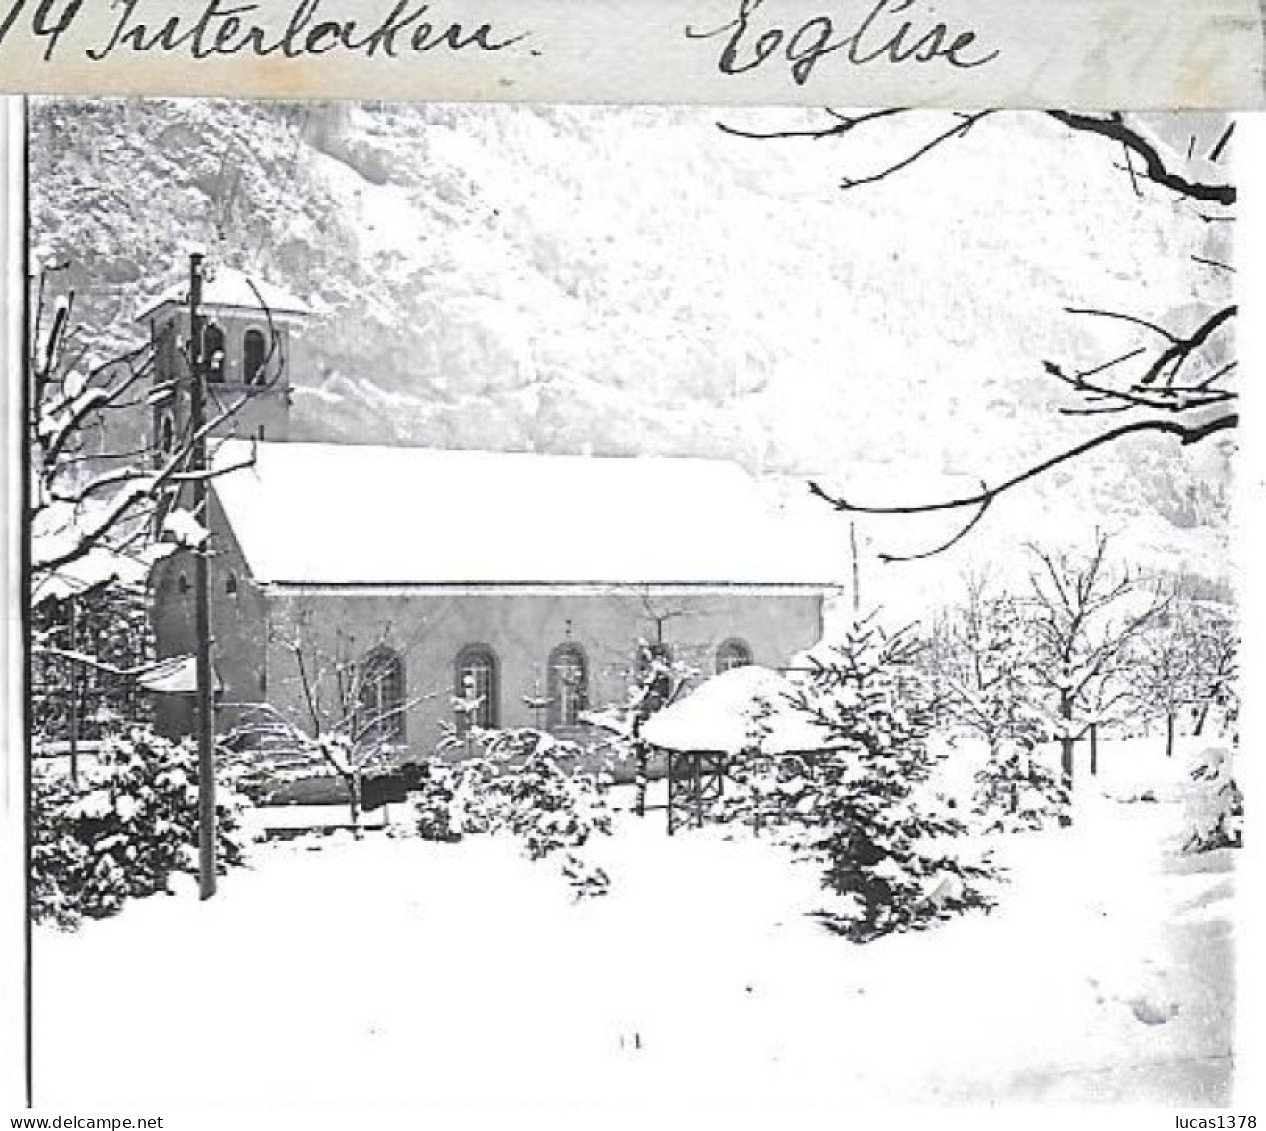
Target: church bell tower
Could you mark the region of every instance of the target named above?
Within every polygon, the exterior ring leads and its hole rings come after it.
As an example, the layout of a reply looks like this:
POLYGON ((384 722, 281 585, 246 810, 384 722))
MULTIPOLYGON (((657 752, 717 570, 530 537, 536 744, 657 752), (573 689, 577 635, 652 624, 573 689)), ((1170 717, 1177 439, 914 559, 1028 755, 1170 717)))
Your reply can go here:
MULTIPOLYGON (((292 380, 296 363, 295 341, 312 312, 305 302, 277 286, 222 265, 207 271, 200 310, 204 327, 203 356, 206 360, 206 420, 225 417, 212 431, 213 436, 281 442, 288 438, 292 380)), ((190 369, 188 361, 190 314, 187 282, 166 291, 143 308, 137 320, 148 324, 155 354, 152 433, 157 460, 174 450, 187 434, 190 418, 190 369)))

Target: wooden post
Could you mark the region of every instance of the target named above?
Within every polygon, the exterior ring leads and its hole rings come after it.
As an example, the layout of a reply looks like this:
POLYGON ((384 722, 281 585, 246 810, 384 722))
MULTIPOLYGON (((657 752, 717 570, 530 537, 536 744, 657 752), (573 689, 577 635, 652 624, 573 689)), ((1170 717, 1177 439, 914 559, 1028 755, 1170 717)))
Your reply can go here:
MULTIPOLYGON (((642 818, 646 816, 649 767, 649 754, 645 744, 638 736, 641 721, 635 721, 634 726, 635 760, 635 795, 634 812, 637 817, 642 818)), ((671 795, 671 762, 669 772, 671 795)))
POLYGON ((694 827, 699 828, 703 827, 702 754, 695 753, 691 755, 692 771, 692 778, 694 793, 694 827))
POLYGON ((667 835, 672 836, 675 830, 674 819, 676 800, 676 765, 675 760, 677 756, 673 751, 669 750, 665 753, 666 765, 667 804, 666 808, 667 820, 667 835))
MULTIPOLYGON (((213 738, 214 734, 208 547, 205 543, 195 551, 194 573, 196 659, 196 707, 198 751, 199 879, 200 899, 208 899, 216 893, 216 789, 213 738)), ((190 423, 192 435, 191 469, 194 473, 192 488, 193 513, 200 523, 207 525, 206 440, 202 434, 205 424, 205 359, 203 355, 204 318, 201 312, 203 276, 203 254, 194 252, 190 257, 189 310, 190 423)))

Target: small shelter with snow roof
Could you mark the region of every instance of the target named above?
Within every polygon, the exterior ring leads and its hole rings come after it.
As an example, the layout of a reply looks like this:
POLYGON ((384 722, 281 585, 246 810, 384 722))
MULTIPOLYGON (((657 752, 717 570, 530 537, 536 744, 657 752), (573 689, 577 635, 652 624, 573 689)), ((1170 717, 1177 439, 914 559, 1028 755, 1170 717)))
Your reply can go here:
POLYGON ((668 774, 668 830, 671 835, 677 828, 702 825, 710 808, 723 799, 727 771, 735 759, 762 760, 795 757, 807 763, 839 744, 811 713, 798 706, 797 687, 787 676, 763 666, 751 665, 719 673, 702 683, 689 694, 650 717, 641 729, 641 738, 653 749, 667 756, 668 774))

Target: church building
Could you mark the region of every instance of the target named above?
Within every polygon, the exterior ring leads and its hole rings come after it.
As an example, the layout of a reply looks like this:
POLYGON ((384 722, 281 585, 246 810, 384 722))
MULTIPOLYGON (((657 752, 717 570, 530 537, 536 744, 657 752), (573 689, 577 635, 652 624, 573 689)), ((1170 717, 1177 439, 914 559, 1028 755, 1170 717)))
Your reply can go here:
MULTIPOLYGON (((777 669, 821 637, 825 601, 847 575, 847 538, 837 519, 805 498, 780 496, 735 464, 690 458, 604 457, 297 442, 288 439, 291 376, 302 371, 301 329, 311 314, 306 302, 222 267, 204 288, 209 416, 238 405, 217 429, 208 516, 214 669, 220 684, 218 726, 222 733, 250 714, 277 713, 311 734, 316 721, 427 756, 448 728, 533 726, 583 739, 586 711, 623 703, 651 654, 689 667, 697 680, 748 663, 777 669)), ((155 383, 172 393, 155 399, 153 425, 159 445, 169 450, 189 425, 189 372, 180 343, 189 333, 188 298, 177 287, 150 303, 141 314, 159 346, 155 383)), ((160 656, 188 655, 194 648, 193 562, 186 551, 161 562, 153 577, 153 617, 160 656)), ((173 732, 190 729, 192 695, 160 695, 160 725, 173 732)))

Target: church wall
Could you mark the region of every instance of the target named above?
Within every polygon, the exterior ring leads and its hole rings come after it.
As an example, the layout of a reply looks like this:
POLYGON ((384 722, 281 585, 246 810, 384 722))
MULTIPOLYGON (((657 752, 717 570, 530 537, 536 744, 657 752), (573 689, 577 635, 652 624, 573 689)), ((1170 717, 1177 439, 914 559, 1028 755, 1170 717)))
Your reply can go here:
MULTIPOLYGON (((718 646, 737 637, 749 645, 754 663, 777 668, 821 637, 822 597, 806 593, 749 593, 740 589, 646 594, 628 591, 549 591, 534 587, 530 592, 445 592, 433 590, 289 592, 269 591, 269 617, 278 637, 302 637, 308 671, 332 670, 336 661, 354 660, 383 644, 404 655, 406 671, 406 742, 415 755, 431 754, 441 734, 440 722, 452 722, 457 656, 468 645, 487 645, 498 659, 500 726, 543 726, 547 718, 522 700, 548 695, 548 662, 551 651, 565 642, 579 645, 588 661, 588 703, 594 707, 622 702, 637 667, 638 639, 656 640, 655 617, 661 618, 662 638, 674 658, 698 669, 701 679, 714 674, 718 646)), ((278 709, 307 726, 305 700, 294 654, 275 642, 267 648, 268 698, 278 709)), ((335 694, 331 676, 323 689, 327 698, 335 694)))
MULTIPOLYGON (((251 579, 240 550, 212 494, 210 501, 211 527, 216 532, 208 568, 212 621, 212 661, 222 684, 220 722, 222 730, 236 719, 235 703, 258 701, 265 696, 267 681, 267 603, 259 587, 251 579)), ((194 561, 192 555, 183 551, 158 564, 152 578, 152 620, 159 657, 192 654, 195 647, 194 561)), ((159 729, 166 734, 188 733, 192 728, 192 696, 163 694, 156 696, 156 719, 159 729)))

